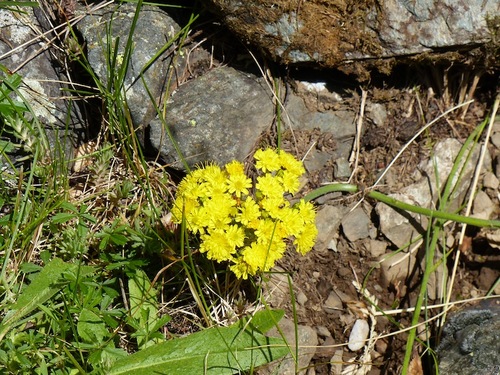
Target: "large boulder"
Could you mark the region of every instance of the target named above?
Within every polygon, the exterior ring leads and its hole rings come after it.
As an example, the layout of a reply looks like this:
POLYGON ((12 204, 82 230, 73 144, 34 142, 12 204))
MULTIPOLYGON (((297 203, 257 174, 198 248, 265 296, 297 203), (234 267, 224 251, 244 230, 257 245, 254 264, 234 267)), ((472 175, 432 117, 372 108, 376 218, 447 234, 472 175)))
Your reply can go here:
POLYGON ((182 158, 191 166, 208 161, 214 161, 221 165, 233 160, 244 160, 252 151, 262 132, 272 125, 274 110, 271 92, 264 82, 249 74, 242 73, 231 68, 222 66, 182 85, 171 97, 167 105, 166 116, 164 120, 158 118, 151 122, 149 132, 149 141, 167 163, 178 168, 184 168, 182 158))
POLYGON ((336 0, 313 0, 292 2, 285 0, 272 1, 264 0, 211 0, 212 8, 239 37, 255 45, 279 61, 290 64, 307 63, 318 63, 324 66, 355 70, 360 68, 360 64, 350 65, 354 62, 362 62, 384 68, 391 58, 409 57, 418 54, 440 53, 472 49, 493 39, 495 20, 500 12, 500 2, 494 1, 472 0, 467 2, 451 0, 429 0, 415 1, 393 0, 380 1, 336 0))

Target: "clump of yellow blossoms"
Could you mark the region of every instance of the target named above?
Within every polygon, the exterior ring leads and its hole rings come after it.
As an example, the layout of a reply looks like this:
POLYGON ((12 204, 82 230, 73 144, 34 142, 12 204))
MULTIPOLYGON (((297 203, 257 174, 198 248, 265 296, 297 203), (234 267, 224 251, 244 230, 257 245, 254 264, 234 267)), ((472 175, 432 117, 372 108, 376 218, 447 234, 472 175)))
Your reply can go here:
POLYGON ((208 258, 220 262, 230 262, 230 268, 238 278, 247 279, 248 275, 269 271, 285 252, 288 239, 292 240, 298 252, 305 254, 313 247, 317 234, 315 219, 316 213, 312 204, 301 200, 293 206, 284 197, 285 193, 295 194, 299 188, 299 177, 305 172, 302 162, 295 159, 292 155, 281 150, 266 149, 256 151, 254 158, 258 176, 254 187, 251 179, 246 176, 243 164, 237 161, 230 162, 223 168, 210 164, 189 173, 179 184, 172 212, 175 223, 181 223, 184 217, 188 230, 200 236, 200 252, 205 253, 208 258))

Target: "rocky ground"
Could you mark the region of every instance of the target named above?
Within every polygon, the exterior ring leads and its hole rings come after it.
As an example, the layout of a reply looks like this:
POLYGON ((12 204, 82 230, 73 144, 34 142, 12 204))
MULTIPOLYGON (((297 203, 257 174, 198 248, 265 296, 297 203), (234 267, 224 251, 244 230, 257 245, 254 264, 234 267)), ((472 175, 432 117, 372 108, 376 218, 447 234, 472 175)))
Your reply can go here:
MULTIPOLYGON (((410 324, 411 313, 396 310, 414 307, 423 271, 425 255, 425 235, 430 223, 424 216, 401 214, 363 195, 364 190, 376 189, 418 206, 435 208, 439 200, 439 193, 465 140, 491 111, 498 89, 498 71, 475 69, 452 62, 396 66, 390 74, 373 73, 369 81, 360 84, 358 78, 332 70, 279 66, 249 50, 234 38, 214 18, 208 18, 194 30, 179 59, 165 59, 144 78, 153 92, 147 94, 135 78, 138 72, 131 72, 129 104, 132 116, 144 138, 143 145, 163 163, 178 170, 184 168, 162 130, 165 121, 171 128, 189 165, 208 160, 224 163, 232 159, 249 160, 257 146, 276 146, 279 132, 282 147, 304 160, 307 172, 298 198, 323 185, 334 182, 348 182, 360 186, 361 194, 331 193, 317 198, 319 238, 314 250, 304 257, 290 251, 269 278, 265 290, 270 306, 285 309, 284 330, 294 336, 294 319, 299 325, 300 373, 315 374, 365 373, 372 374, 399 374, 408 334, 399 331, 410 324), (368 346, 346 346, 356 321, 366 322, 372 329, 368 346), (164 119, 157 117, 153 108, 145 108, 144 96, 169 96, 169 116, 164 119), (159 78, 172 74, 176 75, 171 91, 165 92, 159 78), (424 240, 406 245, 421 234, 424 240), (368 300, 376 303, 377 309, 370 308, 368 300), (381 311, 396 311, 384 316, 381 311)), ((441 283, 454 275, 450 301, 462 301, 500 292, 497 281, 500 275, 499 231, 468 227, 464 241, 459 240, 461 225, 450 223, 444 232, 438 257, 448 256, 429 280, 428 305, 440 304, 445 296, 441 283), (453 274, 454 259, 461 254, 453 274)), ((482 166, 471 213, 484 219, 496 219, 500 211, 499 198, 500 123, 497 119, 493 124, 484 159, 479 158, 479 148, 470 154, 451 205, 456 208, 466 205, 477 164, 482 166)), ((99 24, 106 17, 96 11, 82 20, 77 27, 85 41, 86 51, 97 74, 107 76, 101 60, 103 47, 91 38, 99 36, 99 24)), ((498 326, 498 303, 467 312, 469 317, 447 331, 452 335, 466 327, 492 321, 498 326)), ((144 38, 151 36, 147 25, 156 22, 166 27, 157 36, 180 31, 176 23, 167 23, 165 14, 149 7, 143 21, 144 38)), ((413 374, 430 373, 433 361, 424 345, 416 345, 413 374)), ((432 321, 420 338, 434 345, 442 326, 432 321)), ((150 60, 151 52, 140 50, 132 66, 139 66, 150 60)), ((140 46, 153 49, 165 43, 160 37, 140 46)), ((426 318, 431 318, 441 310, 428 308, 426 318)), ((452 308, 451 313, 474 303, 466 303, 452 308)), ((90 9, 82 7, 74 14, 85 15, 90 9)), ((278 373, 292 373, 296 370, 281 368, 278 373)), ((128 33, 126 21, 119 32, 128 33)), ((486 139, 483 134, 476 143, 480 145, 486 139)))

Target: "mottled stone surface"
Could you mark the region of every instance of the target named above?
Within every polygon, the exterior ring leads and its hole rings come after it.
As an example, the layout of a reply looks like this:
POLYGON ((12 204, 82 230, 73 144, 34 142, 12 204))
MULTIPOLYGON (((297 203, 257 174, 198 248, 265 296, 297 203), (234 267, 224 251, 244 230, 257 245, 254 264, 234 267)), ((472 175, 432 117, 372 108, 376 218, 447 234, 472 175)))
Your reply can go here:
POLYGON ((258 138, 263 131, 272 125, 274 109, 271 94, 266 86, 254 76, 240 72, 228 67, 219 67, 194 80, 182 85, 172 96, 168 103, 165 123, 158 119, 151 122, 149 134, 149 140, 155 150, 159 150, 160 154, 165 161, 175 167, 184 168, 173 142, 175 142, 188 165, 192 166, 201 162, 214 161, 222 165, 232 160, 244 160, 255 146, 258 138), (174 141, 170 138, 169 132, 174 141))
MULTIPOLYGON (((4 9, 0 9, 0 27, 2 38, 0 38, 0 63, 12 72, 15 72, 22 76, 23 80, 19 89, 19 95, 11 95, 12 99, 28 103, 32 112, 40 123, 41 127, 34 126, 35 132, 26 132, 36 137, 40 141, 46 137, 48 144, 46 151, 53 157, 72 157, 73 144, 83 137, 83 126, 84 122, 78 109, 77 102, 70 99, 62 99, 65 94, 64 89, 70 87, 60 63, 56 61, 54 54, 50 52, 51 45, 46 40, 38 35, 43 30, 31 7, 23 8, 24 13, 14 12, 4 9), (57 154, 62 151, 66 156, 57 154)), ((30 120, 30 115, 26 112, 25 116, 30 120)))
MULTIPOLYGON (((124 89, 126 93, 126 101, 135 127, 142 130, 156 115, 154 102, 158 104, 169 79, 177 80, 176 74, 182 71, 182 67, 185 63, 182 58, 176 58, 176 64, 172 64, 173 52, 173 47, 168 47, 180 28, 174 20, 157 7, 143 6, 140 11, 131 41, 132 51, 124 80, 124 89), (163 51, 160 57, 155 56, 163 51)), ((84 37, 88 54, 88 60, 95 73, 104 86, 111 87, 111 92, 121 89, 116 87, 122 66, 127 62, 125 51, 136 10, 136 5, 132 4, 110 5, 96 12, 88 14, 88 10, 80 9, 81 13, 86 15, 77 27, 84 37), (112 57, 116 53, 115 63, 112 57)))
POLYGON ((438 349, 440 373, 450 375, 487 375, 500 373, 500 304, 498 300, 484 301, 478 306, 464 310, 452 316, 443 329, 443 337, 438 349))
MULTIPOLYGON (((419 170, 422 174, 422 179, 402 189, 397 193, 389 194, 392 198, 421 207, 436 207, 440 196, 442 187, 446 184, 462 145, 458 140, 449 138, 439 141, 434 147, 432 153, 433 157, 429 160, 423 161, 419 166, 419 170)), ((403 247, 411 240, 424 233, 427 226, 428 218, 422 215, 405 212, 401 213, 381 202, 376 205, 376 209, 380 222, 380 229, 385 236, 398 247, 403 247)), ((472 153, 471 158, 464 167, 459 181, 455 176, 454 180, 457 185, 451 195, 446 208, 450 213, 459 208, 468 189, 479 155, 479 149, 476 148, 472 153)), ((491 169, 491 158, 487 155, 484 162, 485 170, 491 169)))
POLYGON ((332 67, 348 64, 355 61, 377 58, 397 58, 416 54, 431 53, 472 49, 491 40, 492 35, 487 21, 500 14, 500 2, 493 0, 458 1, 454 0, 419 0, 415 1, 399 0, 373 1, 341 0, 315 0, 291 2, 284 0, 273 1, 261 0, 211 0, 213 8, 225 21, 230 28, 243 39, 254 44, 279 61, 295 64, 300 63, 318 63, 332 67))
POLYGON ((298 325, 293 321, 284 317, 278 324, 279 330, 276 328, 271 329, 266 336, 275 337, 284 337, 292 352, 295 352, 296 343, 298 343, 298 358, 293 358, 289 353, 285 358, 272 363, 258 370, 258 375, 269 375, 273 374, 292 375, 305 375, 307 371, 307 367, 315 353, 318 342, 318 336, 315 330, 311 327, 302 325, 298 325), (298 373, 295 369, 299 369, 298 373))

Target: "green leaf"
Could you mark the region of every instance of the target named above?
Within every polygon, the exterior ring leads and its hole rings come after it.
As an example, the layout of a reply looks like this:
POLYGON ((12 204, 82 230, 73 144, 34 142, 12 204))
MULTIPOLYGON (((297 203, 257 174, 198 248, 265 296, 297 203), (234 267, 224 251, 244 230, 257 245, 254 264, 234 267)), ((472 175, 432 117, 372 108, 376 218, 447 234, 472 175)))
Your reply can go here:
POLYGON ((104 322, 98 314, 89 309, 83 308, 80 314, 79 320, 77 326, 77 331, 81 338, 88 343, 94 343, 98 344, 103 342, 103 339, 109 335, 109 333, 104 322))
POLYGON ((73 213, 71 213, 61 212, 56 214, 52 217, 51 222, 55 224, 61 224, 71 220, 75 218, 77 216, 73 213))
POLYGON ((139 348, 143 349, 159 341, 151 342, 149 337, 159 329, 158 324, 159 317, 158 314, 158 304, 156 296, 157 292, 152 286, 146 273, 142 269, 137 269, 134 274, 130 277, 128 285, 129 291, 131 318, 135 321, 131 324, 137 329, 136 337, 139 348))
POLYGON ((17 301, 13 304, 0 325, 0 341, 15 324, 19 320, 33 311, 40 305, 44 303, 54 296, 57 292, 63 288, 65 284, 59 283, 64 273, 68 271, 76 271, 80 266, 79 274, 82 276, 93 272, 93 268, 89 266, 81 266, 77 264, 65 263, 60 258, 55 258, 43 268, 41 272, 36 276, 28 287, 22 292, 17 301))
MULTIPOLYGON (((283 357, 289 352, 282 338, 269 338, 264 335, 245 319, 230 327, 214 327, 195 333, 183 338, 176 339, 147 348, 116 362, 112 367, 109 374, 149 374, 153 373, 175 375, 195 374, 222 375, 248 370, 283 357)), ((278 321, 283 312, 262 311, 255 314, 258 325, 267 328, 271 326, 271 321, 278 321)))

